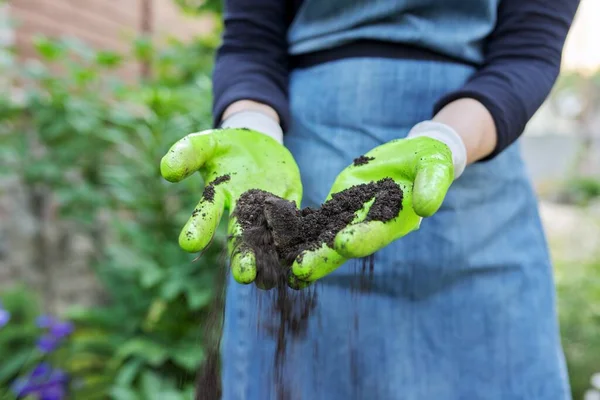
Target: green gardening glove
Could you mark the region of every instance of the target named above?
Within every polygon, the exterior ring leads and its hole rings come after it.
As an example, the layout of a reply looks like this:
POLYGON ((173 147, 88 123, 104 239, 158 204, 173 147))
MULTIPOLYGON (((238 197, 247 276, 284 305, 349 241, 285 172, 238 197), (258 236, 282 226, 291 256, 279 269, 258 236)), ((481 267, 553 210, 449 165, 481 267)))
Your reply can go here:
MULTIPOLYGON (((177 182, 199 171, 206 184, 202 197, 180 234, 179 245, 188 252, 198 252, 204 249, 210 242, 225 210, 233 212, 237 201, 243 193, 251 189, 260 189, 294 202, 298 206, 302 196, 302 188, 299 170, 290 152, 275 139, 265 134, 246 129, 227 128, 218 130, 210 130, 191 134, 176 142, 162 159, 160 167, 162 176, 170 182, 177 182)), ((249 248, 239 248, 241 242, 241 228, 234 217, 229 220, 229 252, 233 277, 240 283, 252 283, 257 275, 255 256, 249 248)))
POLYGON ((391 178, 403 190, 402 208, 396 217, 386 222, 376 221, 364 221, 372 202, 367 202, 355 216, 355 220, 336 234, 332 248, 324 244, 317 249, 306 251, 297 258, 293 265, 292 287, 302 287, 329 274, 343 264, 348 259, 369 256, 394 241, 419 228, 422 218, 431 216, 439 209, 452 182, 461 173, 466 163, 466 152, 461 138, 448 126, 428 121, 415 126, 406 139, 398 139, 376 147, 341 172, 336 179, 328 196, 327 201, 335 194, 356 185, 379 181, 385 178, 391 178))

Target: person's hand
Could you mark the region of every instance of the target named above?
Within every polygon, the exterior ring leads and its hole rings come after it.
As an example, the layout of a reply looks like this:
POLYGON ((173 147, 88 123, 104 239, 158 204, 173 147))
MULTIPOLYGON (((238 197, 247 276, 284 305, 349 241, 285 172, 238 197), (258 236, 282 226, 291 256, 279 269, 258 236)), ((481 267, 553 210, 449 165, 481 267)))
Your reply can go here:
POLYGON ((364 220, 370 206, 369 202, 357 213, 354 221, 337 233, 332 248, 324 244, 316 250, 310 250, 300 254, 292 266, 293 274, 291 286, 302 287, 325 276, 339 267, 348 259, 368 256, 419 227, 422 217, 429 217, 439 209, 451 184, 464 170, 466 162, 466 151, 461 139, 449 126, 429 121, 417 125, 411 131, 406 139, 398 139, 376 147, 347 168, 338 175, 326 200, 330 200, 333 195, 356 185, 379 181, 385 178, 391 178, 403 190, 402 208, 396 217, 386 222, 364 220))
MULTIPOLYGON (((299 170, 291 154, 280 142, 282 136, 279 127, 275 122, 255 113, 245 113, 245 115, 235 115, 223 125, 223 129, 211 130, 190 134, 175 143, 162 159, 160 167, 162 176, 170 182, 177 182, 199 171, 205 182, 204 192, 192 215, 181 231, 179 242, 181 248, 189 252, 198 252, 204 249, 210 242, 225 210, 233 213, 237 201, 243 193, 251 189, 260 189, 294 202, 298 207, 302 196, 302 188, 299 170), (235 128, 235 126, 251 126, 261 131, 235 128)), ((253 282, 257 273, 255 256, 249 248, 240 249, 241 237, 241 229, 235 218, 231 218, 229 225, 229 253, 231 257, 232 274, 236 281, 247 284, 253 282)))

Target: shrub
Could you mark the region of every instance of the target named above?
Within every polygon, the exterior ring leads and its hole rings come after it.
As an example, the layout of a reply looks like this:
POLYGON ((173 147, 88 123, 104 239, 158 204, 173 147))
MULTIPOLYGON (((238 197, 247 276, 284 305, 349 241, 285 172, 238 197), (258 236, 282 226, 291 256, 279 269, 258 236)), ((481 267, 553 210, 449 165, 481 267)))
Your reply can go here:
MULTIPOLYGON (((14 174, 30 188, 41 188, 53 198, 62 217, 75 220, 95 237, 100 256, 91 267, 95 270, 107 294, 107 302, 97 307, 72 309, 65 317, 76 327, 53 356, 31 358, 41 331, 33 322, 40 312, 28 308, 19 311, 19 301, 12 302, 10 319, 0 331, 1 354, 0 387, 5 388, 36 376, 64 371, 68 379, 67 390, 74 399, 190 399, 196 371, 203 358, 201 323, 213 298, 215 271, 224 243, 223 229, 199 260, 180 250, 177 243, 179 231, 198 199, 202 184, 200 176, 190 177, 185 183, 171 186, 159 176, 159 160, 171 144, 185 134, 210 127, 210 71, 215 39, 185 44, 172 41, 163 49, 156 49, 144 38, 136 40, 132 53, 140 60, 150 64, 155 74, 141 83, 126 83, 114 72, 124 63, 133 61, 123 55, 109 52, 95 52, 72 40, 51 41, 40 37, 35 44, 42 61, 11 65, 11 82, 22 90, 18 96, 0 95, 0 170, 14 174), (105 230, 99 230, 101 214, 109 218, 105 230)), ((23 305, 31 302, 21 297, 23 305)))

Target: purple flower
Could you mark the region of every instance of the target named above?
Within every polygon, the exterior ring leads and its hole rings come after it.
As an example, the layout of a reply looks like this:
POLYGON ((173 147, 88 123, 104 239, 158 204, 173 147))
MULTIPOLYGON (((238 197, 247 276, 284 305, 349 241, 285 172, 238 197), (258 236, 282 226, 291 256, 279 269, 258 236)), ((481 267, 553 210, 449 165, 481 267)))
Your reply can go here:
POLYGON ((52 370, 50 365, 46 362, 41 362, 43 363, 38 364, 34 370, 32 372, 30 376, 34 379, 38 379, 48 375, 51 371, 52 370))
POLYGON ((37 343, 38 348, 45 353, 49 353, 55 350, 60 344, 62 340, 73 332, 74 328, 72 323, 59 320, 51 316, 45 315, 38 317, 37 326, 47 330, 45 334, 41 336, 37 343))
POLYGON ((0 303, 0 328, 1 328, 7 324, 10 320, 11 316, 10 312, 9 312, 1 307, 3 306, 0 303))
POLYGON ((48 387, 41 395, 40 400, 62 400, 66 398, 66 391, 63 385, 53 385, 55 386, 48 387))
POLYGON ((54 336, 50 334, 45 334, 38 339, 37 344, 38 349, 44 353, 50 353, 56 349, 60 343, 61 339, 54 336))
POLYGON ((40 400, 61 400, 65 398, 66 394, 66 386, 68 382, 68 378, 64 372, 58 369, 53 369, 49 364, 44 362, 39 364, 27 377, 20 378, 13 384, 12 389, 17 398, 22 398, 27 396, 34 395, 40 400))
POLYGON ((49 315, 41 315, 43 316, 39 316, 36 320, 36 323, 39 328, 49 328, 56 322, 55 318, 49 315))
POLYGON ((56 321, 56 323, 50 327, 50 333, 54 336, 59 338, 63 338, 68 336, 73 332, 74 328, 72 323, 68 322, 56 321))

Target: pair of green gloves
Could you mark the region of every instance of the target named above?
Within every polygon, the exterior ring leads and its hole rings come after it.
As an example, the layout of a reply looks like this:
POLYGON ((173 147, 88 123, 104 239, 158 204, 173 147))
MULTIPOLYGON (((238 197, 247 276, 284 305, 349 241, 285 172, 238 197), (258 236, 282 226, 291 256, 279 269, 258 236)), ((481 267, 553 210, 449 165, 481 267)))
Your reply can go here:
MULTIPOLYGON (((391 178, 400 186, 403 192, 402 209, 397 217, 388 221, 353 222, 336 235, 333 247, 326 246, 300 254, 291 268, 297 285, 305 286, 333 271, 349 259, 368 256, 397 239, 418 228, 422 218, 431 216, 439 209, 450 185, 463 170, 466 158, 464 147, 458 135, 445 125, 428 121, 415 126, 407 139, 398 139, 376 147, 366 154, 371 160, 362 166, 349 165, 338 175, 326 200, 336 193, 356 185, 391 178)), ((262 131, 233 127, 190 134, 174 144, 161 161, 161 175, 170 182, 177 182, 199 171, 207 185, 211 185, 210 196, 204 194, 182 231, 179 240, 180 247, 189 252, 199 252, 209 244, 225 211, 233 212, 240 195, 251 189, 260 189, 294 202, 299 208, 302 196, 302 187, 299 169, 291 154, 281 143, 281 133, 265 134, 271 128, 266 124, 250 124, 262 131)), ((231 267, 234 279, 243 284, 251 283, 256 277, 255 257, 251 252, 234 252, 233 244, 241 235, 241 228, 234 217, 229 224, 231 267)))

